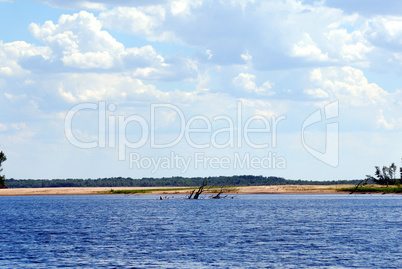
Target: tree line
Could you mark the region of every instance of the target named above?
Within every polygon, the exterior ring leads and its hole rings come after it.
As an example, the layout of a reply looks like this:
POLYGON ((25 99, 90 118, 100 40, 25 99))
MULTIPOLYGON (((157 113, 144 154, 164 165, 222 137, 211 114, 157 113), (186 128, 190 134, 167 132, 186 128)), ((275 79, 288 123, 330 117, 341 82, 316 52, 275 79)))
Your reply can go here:
POLYGON ((356 184, 361 180, 347 180, 325 181, 297 180, 289 180, 281 177, 267 176, 269 177, 250 175, 235 175, 233 176, 203 177, 171 177, 134 179, 129 177, 120 177, 89 179, 13 179, 13 178, 6 180, 6 185, 10 188, 32 188, 55 187, 157 187, 155 186, 162 187, 199 186, 200 182, 208 181, 208 185, 213 186, 235 186, 280 185, 288 185, 292 184, 303 185, 326 185, 349 184, 356 184))

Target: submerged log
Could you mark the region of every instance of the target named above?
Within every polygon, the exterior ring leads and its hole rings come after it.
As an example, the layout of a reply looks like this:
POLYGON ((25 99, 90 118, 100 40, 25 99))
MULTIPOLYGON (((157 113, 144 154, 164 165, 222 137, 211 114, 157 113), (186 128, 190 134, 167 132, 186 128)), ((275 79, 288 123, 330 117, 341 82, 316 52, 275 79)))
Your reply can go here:
POLYGON ((200 194, 204 191, 204 188, 207 184, 206 180, 204 180, 203 185, 199 187, 198 191, 196 192, 193 199, 198 199, 200 194))
POLYGON ((213 199, 219 199, 223 197, 219 196, 223 193, 223 186, 222 186, 218 194, 215 195, 210 198, 213 199))
POLYGON ((189 195, 188 198, 189 199, 191 199, 195 191, 196 190, 192 190, 189 195))
POLYGON ((372 178, 370 177, 366 178, 365 180, 361 180, 356 186, 355 189, 348 195, 355 193, 353 192, 357 192, 356 191, 361 184, 364 185, 366 185, 368 180, 372 178))

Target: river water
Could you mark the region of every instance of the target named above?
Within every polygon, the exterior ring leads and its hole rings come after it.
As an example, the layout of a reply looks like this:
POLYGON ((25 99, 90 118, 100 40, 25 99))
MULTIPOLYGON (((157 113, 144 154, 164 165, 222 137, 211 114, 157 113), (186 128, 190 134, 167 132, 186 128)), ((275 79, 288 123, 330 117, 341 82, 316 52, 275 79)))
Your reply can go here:
POLYGON ((0 268, 53 268, 57 267, 90 268, 288 268, 402 268, 402 196, 392 195, 239 195, 231 199, 212 200, 208 199, 195 200, 179 199, 157 200, 159 196, 147 195, 94 195, 90 196, 42 196, 0 197, 0 268))

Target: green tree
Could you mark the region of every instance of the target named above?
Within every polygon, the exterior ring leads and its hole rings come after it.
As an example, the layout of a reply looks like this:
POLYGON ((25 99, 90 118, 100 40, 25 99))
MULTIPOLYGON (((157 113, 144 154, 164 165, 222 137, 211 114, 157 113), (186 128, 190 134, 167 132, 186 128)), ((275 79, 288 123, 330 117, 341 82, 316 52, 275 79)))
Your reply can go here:
POLYGON ((367 174, 367 178, 372 180, 376 183, 381 185, 385 185, 389 186, 389 184, 394 184, 397 182, 395 178, 396 171, 397 167, 393 162, 390 167, 384 166, 383 166, 381 170, 379 166, 375 166, 376 171, 375 172, 375 177, 368 175, 367 174))
POLYGON ((390 167, 389 168, 389 174, 392 180, 395 181, 396 172, 397 168, 395 164, 396 163, 392 163, 390 167))
MULTIPOLYGON (((4 153, 3 152, 2 150, 0 153, 0 172, 4 171, 3 170, 1 167, 3 162, 7 160, 7 159, 4 153)), ((5 176, 0 175, 0 188, 6 188, 7 186, 5 184, 5 176)))

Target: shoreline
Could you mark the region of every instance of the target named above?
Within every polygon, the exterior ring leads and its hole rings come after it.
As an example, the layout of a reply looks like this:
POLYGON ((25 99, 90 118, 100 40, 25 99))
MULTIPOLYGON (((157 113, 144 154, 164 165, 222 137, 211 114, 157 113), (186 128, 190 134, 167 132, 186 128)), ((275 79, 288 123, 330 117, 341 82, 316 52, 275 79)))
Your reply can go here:
MULTIPOLYGON (((127 195, 185 195, 189 193, 190 189, 198 189, 198 186, 194 187, 185 187, 189 189, 182 190, 184 187, 69 187, 45 188, 16 188, 0 189, 0 196, 26 196, 61 195, 120 195, 118 194, 109 193, 111 189, 116 190, 145 190, 150 191, 146 193, 124 194, 127 195)), ((224 194, 234 195, 241 194, 344 194, 350 192, 338 191, 338 189, 352 187, 355 185, 274 185, 272 186, 255 186, 233 187, 228 187, 224 194)), ((216 193, 217 188, 207 190, 202 194, 212 194, 216 193)))

